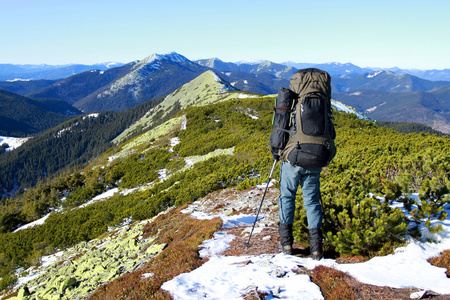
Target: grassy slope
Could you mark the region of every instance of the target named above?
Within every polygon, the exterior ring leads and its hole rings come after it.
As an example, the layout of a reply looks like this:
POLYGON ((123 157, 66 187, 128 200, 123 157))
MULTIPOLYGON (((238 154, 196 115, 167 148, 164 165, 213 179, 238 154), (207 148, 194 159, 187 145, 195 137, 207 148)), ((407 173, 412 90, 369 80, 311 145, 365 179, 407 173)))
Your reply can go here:
POLYGON ((184 85, 177 90, 166 97, 163 102, 151 110, 137 122, 131 126, 115 139, 112 141, 117 144, 125 140, 137 130, 147 130, 164 120, 171 114, 190 106, 202 106, 241 97, 245 93, 237 91, 230 93, 223 83, 217 81, 213 71, 207 71, 195 79, 184 85))

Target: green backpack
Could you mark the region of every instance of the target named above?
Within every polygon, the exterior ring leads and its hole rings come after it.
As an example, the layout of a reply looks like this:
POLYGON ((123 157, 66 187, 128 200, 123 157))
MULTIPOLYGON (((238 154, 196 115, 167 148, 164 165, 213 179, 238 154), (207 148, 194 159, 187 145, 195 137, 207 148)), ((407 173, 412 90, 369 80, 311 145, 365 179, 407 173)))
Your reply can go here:
POLYGON ((290 84, 290 89, 280 88, 275 109, 274 118, 274 130, 271 135, 270 140, 272 148, 272 153, 278 152, 282 159, 296 166, 301 166, 305 168, 320 168, 326 166, 332 160, 336 153, 336 148, 334 142, 336 135, 332 121, 333 119, 331 108, 331 78, 327 72, 313 68, 299 70, 291 77, 290 84))

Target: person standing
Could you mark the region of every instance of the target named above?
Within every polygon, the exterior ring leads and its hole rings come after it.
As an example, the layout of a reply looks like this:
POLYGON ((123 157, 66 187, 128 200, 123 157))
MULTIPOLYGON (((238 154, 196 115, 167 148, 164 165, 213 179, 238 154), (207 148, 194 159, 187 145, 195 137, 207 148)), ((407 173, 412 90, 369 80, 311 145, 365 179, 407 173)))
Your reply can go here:
POLYGON ((313 68, 299 70, 291 77, 289 93, 285 93, 292 103, 290 107, 285 105, 290 115, 288 127, 277 124, 277 113, 283 109, 279 106, 275 108, 274 123, 275 127, 270 139, 272 156, 276 161, 281 159, 280 176, 280 195, 278 200, 279 208, 279 228, 280 242, 277 247, 281 251, 286 254, 293 254, 293 226, 295 211, 295 199, 299 185, 302 190, 304 207, 306 211, 309 234, 311 258, 319 261, 323 256, 323 237, 321 228, 323 217, 320 190, 320 175, 322 168, 327 166, 336 153, 336 148, 334 144, 335 132, 332 121, 331 104, 331 78, 327 72, 313 68), (284 131, 284 141, 280 142, 278 138, 284 131))

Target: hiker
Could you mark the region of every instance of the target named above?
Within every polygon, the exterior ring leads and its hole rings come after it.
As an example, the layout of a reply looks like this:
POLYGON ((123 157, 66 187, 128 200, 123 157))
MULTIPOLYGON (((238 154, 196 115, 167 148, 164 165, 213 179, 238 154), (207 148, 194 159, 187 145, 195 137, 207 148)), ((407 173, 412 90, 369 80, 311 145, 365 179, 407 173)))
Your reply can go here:
POLYGON ((279 232, 281 241, 276 248, 286 254, 293 254, 293 226, 295 210, 295 200, 297 191, 300 184, 303 195, 303 203, 306 210, 309 233, 311 258, 319 260, 323 257, 322 236, 322 211, 320 191, 320 175, 322 168, 327 165, 337 152, 334 145, 335 131, 332 123, 331 104, 331 80, 329 74, 319 69, 310 68, 297 71, 290 79, 290 89, 280 88, 275 109, 274 122, 275 127, 271 137, 272 156, 276 161, 281 159, 280 178, 279 219, 279 232))

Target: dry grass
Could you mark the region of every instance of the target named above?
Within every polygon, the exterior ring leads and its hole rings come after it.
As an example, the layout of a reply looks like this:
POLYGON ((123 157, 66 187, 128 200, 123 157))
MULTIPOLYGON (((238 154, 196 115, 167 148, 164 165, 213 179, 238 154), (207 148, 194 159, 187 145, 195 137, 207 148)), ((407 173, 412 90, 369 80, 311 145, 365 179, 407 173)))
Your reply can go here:
POLYGON ((129 299, 171 299, 168 293, 160 289, 161 285, 165 282, 170 280, 181 273, 189 272, 201 266, 205 261, 200 258, 198 246, 206 239, 212 238, 215 231, 219 230, 222 225, 221 219, 217 218, 210 220, 200 220, 194 219, 180 212, 184 207, 180 207, 160 216, 153 222, 148 225, 144 228, 144 238, 157 235, 155 242, 156 244, 166 243, 167 247, 157 256, 150 261, 142 268, 134 272, 120 277, 96 290, 90 297, 90 299, 108 300, 129 299), (153 277, 145 279, 141 279, 143 273, 154 273, 153 277))
MULTIPOLYGON (((323 295, 326 300, 339 300, 343 299, 350 300, 360 300, 364 299, 377 300, 397 300, 410 299, 411 294, 420 290, 416 288, 411 288, 397 289, 384 286, 376 286, 362 283, 346 273, 329 267, 319 266, 310 271, 302 271, 310 275, 311 281, 319 286, 323 295)), ((449 295, 439 295, 429 291, 420 299, 450 299, 449 295)))
POLYGON ((445 268, 447 269, 446 273, 447 277, 449 277, 450 279, 450 250, 446 250, 442 252, 440 256, 434 257, 428 260, 432 265, 439 267, 445 268))

